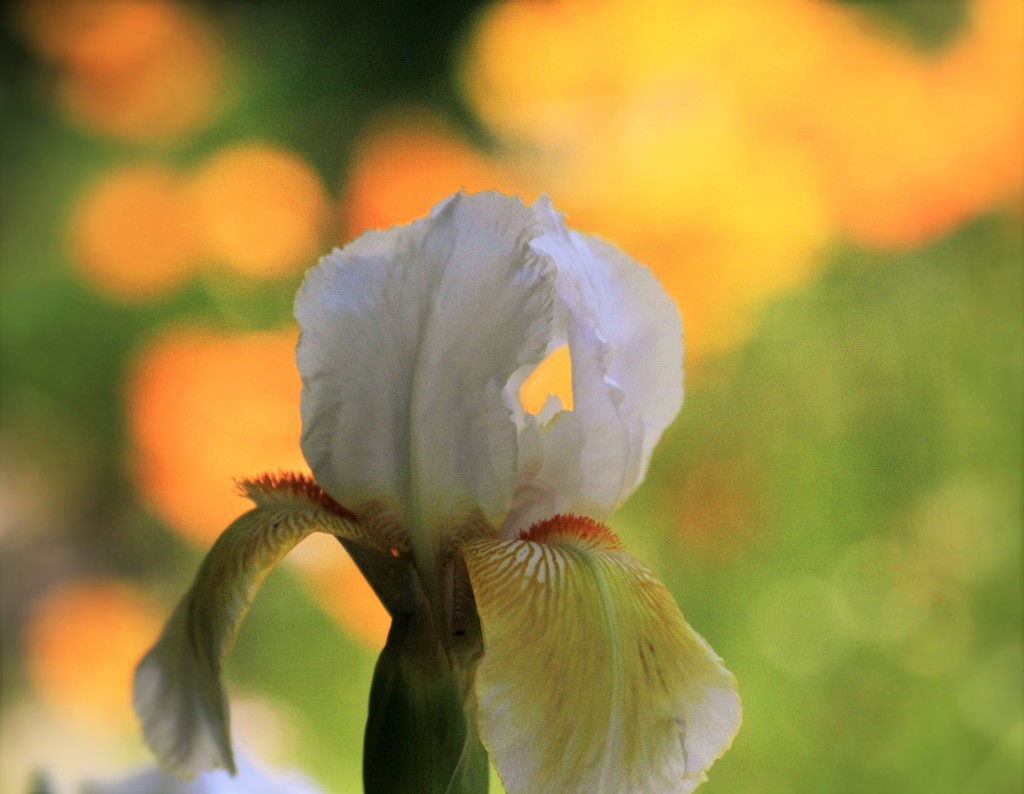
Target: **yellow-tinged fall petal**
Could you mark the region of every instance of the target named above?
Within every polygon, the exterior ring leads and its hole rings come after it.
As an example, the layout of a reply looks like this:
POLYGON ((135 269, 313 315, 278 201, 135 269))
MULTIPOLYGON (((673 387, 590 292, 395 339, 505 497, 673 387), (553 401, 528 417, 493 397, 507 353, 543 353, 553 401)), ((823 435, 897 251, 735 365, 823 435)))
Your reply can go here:
POLYGON ((241 482, 242 492, 256 503, 256 507, 233 522, 217 540, 203 563, 192 586, 171 617, 158 641, 140 662, 134 680, 134 706, 143 724, 144 738, 166 769, 187 777, 218 766, 235 771, 230 739, 227 702, 220 676, 220 662, 233 644, 241 621, 266 575, 298 542, 313 532, 324 532, 381 552, 390 558, 388 545, 355 521, 354 517, 329 497, 309 478, 292 474, 241 482))
POLYGON ((646 567, 625 552, 612 532, 590 519, 557 515, 512 541, 476 540, 463 548, 484 634, 484 651, 474 683, 479 731, 508 792, 690 792, 705 779, 705 771, 729 746, 741 722, 741 706, 735 680, 705 641, 688 626, 669 592, 646 567))

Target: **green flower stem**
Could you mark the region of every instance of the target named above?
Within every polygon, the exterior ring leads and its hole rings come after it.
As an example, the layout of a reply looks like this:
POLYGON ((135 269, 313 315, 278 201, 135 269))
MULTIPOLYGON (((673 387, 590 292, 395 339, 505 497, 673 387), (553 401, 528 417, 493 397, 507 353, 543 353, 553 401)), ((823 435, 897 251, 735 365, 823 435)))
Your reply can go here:
POLYGON ((365 738, 363 779, 366 794, 484 794, 488 788, 489 774, 488 757, 466 708, 465 677, 454 670, 441 642, 425 596, 421 591, 414 607, 394 614, 387 642, 378 660, 373 679, 365 738))

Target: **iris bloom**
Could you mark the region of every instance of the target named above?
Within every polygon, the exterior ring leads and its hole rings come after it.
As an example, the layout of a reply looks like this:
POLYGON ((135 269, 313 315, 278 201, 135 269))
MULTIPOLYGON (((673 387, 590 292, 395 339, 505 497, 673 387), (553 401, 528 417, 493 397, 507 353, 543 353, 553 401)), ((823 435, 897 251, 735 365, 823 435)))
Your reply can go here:
POLYGON ((650 273, 609 243, 569 230, 544 197, 531 207, 497 193, 458 194, 437 205, 428 217, 402 227, 366 233, 310 270, 295 303, 301 334, 297 358, 302 380, 302 449, 315 477, 267 474, 241 484, 256 507, 231 525, 212 548, 193 585, 135 675, 135 700, 148 743, 167 767, 187 776, 212 767, 234 769, 220 664, 263 577, 295 544, 314 531, 332 533, 348 549, 392 616, 392 628, 374 677, 366 736, 364 782, 370 791, 478 791, 485 788, 488 754, 509 792, 688 792, 695 788, 738 730, 741 710, 735 680, 704 640, 689 627, 666 588, 601 524, 640 484, 655 444, 682 403, 682 334, 677 310, 650 273), (523 409, 520 387, 543 360, 566 346, 571 360, 572 408, 552 395, 536 415, 523 409))

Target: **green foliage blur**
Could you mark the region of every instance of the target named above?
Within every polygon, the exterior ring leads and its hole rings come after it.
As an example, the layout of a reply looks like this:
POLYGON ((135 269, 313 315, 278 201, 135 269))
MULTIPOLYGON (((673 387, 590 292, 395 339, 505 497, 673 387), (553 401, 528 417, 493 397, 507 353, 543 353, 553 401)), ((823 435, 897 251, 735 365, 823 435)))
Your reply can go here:
MULTIPOLYGON (((1021 206, 990 211, 913 249, 878 251, 839 242, 823 250, 817 274, 766 304, 748 341, 701 362, 682 413, 655 454, 647 483, 610 522, 632 552, 652 566, 740 682, 746 719, 731 751, 714 766, 702 793, 908 792, 1006 794, 1024 789, 1024 618, 1021 479, 1024 430, 1024 341, 1021 206)), ((310 163, 333 198, 343 191, 356 139, 368 117, 397 104, 415 102, 445 114, 467 139, 487 148, 489 135, 457 88, 455 62, 481 2, 207 3, 192 9, 211 21, 230 56, 229 100, 210 123, 178 141, 124 140, 73 121, 47 88, 54 67, 30 45, 19 5, 8 12, 2 32, 0 191, 0 498, 2 677, 0 789, 22 790, 37 769, 60 781, 119 777, 148 762, 133 725, 64 714, 48 695, 39 658, 38 606, 69 582, 114 580, 132 586, 165 615, 189 583, 204 550, 177 532, 138 491, 126 390, 137 353, 155 332, 186 320, 233 332, 287 327, 301 268, 270 281, 228 271, 204 271, 154 301, 120 301, 94 288, 71 263, 67 231, 77 202, 95 177, 132 159, 155 158, 187 169, 236 139, 272 141, 310 163)), ((358 791, 366 705, 376 650, 342 628, 292 568, 269 577, 226 664, 231 696, 252 704, 254 751, 275 766, 298 768, 330 792, 358 791)), ((896 3, 867 10, 879 25, 934 47, 962 17, 961 4, 896 3)), ((334 209, 321 239, 323 250, 345 241, 334 209)), ((53 650, 77 664, 74 643, 53 650)))

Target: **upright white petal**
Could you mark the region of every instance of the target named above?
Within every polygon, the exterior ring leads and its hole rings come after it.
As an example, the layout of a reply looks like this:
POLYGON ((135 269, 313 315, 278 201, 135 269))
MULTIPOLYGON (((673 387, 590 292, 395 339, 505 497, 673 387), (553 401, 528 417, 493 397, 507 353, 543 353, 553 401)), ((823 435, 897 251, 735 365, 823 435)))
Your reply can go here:
POLYGON ((491 523, 506 521, 507 534, 557 513, 572 512, 602 519, 623 502, 642 479, 655 444, 682 402, 682 332, 677 309, 648 270, 600 239, 570 231, 545 197, 528 209, 517 200, 491 193, 455 196, 434 208, 431 216, 404 227, 364 235, 311 270, 295 304, 301 328, 298 365, 303 376, 303 450, 318 480, 336 499, 358 511, 371 501, 391 502, 407 525, 421 554, 437 545, 437 527, 453 525, 466 510, 479 509, 491 523), (574 409, 539 418, 524 413, 517 392, 524 377, 547 353, 567 343, 572 357, 574 409))
POLYGON ((303 450, 318 482, 336 499, 358 513, 373 502, 390 502, 407 525, 418 556, 432 557, 441 541, 438 534, 469 511, 479 510, 490 522, 499 523, 507 516, 517 482, 517 431, 504 390, 513 372, 541 361, 550 339, 556 277, 546 257, 530 244, 544 229, 535 214, 518 200, 495 193, 459 194, 436 206, 429 217, 388 231, 367 233, 341 250, 335 250, 309 272, 296 300, 296 314, 302 330, 297 359, 303 380, 303 450))
POLYGON ((570 231, 544 197, 533 208, 546 233, 532 242, 533 248, 549 256, 557 268, 555 326, 550 348, 568 343, 572 361, 574 408, 558 415, 545 425, 528 415, 521 419, 520 444, 522 450, 519 491, 506 529, 509 535, 556 513, 575 513, 603 519, 624 501, 643 479, 654 446, 683 403, 682 330, 678 310, 651 273, 618 249, 596 237, 570 231))

